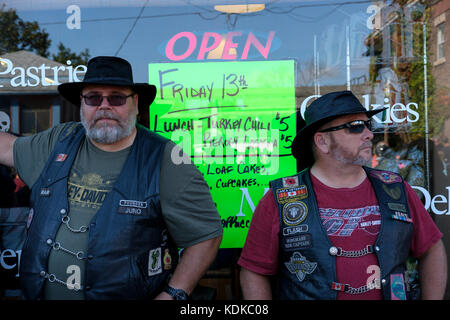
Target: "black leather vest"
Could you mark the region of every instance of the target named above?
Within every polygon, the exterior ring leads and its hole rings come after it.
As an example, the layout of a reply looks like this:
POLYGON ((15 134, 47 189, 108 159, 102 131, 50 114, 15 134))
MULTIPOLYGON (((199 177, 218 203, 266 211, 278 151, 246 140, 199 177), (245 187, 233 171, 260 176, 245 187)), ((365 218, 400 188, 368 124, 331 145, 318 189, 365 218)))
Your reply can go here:
MULTIPOLYGON (((88 244, 85 261, 85 275, 83 288, 86 299, 128 299, 151 298, 160 292, 168 276, 175 267, 178 259, 177 251, 168 234, 167 229, 162 217, 159 193, 160 169, 164 148, 167 140, 158 135, 138 126, 137 134, 121 173, 99 209, 90 222, 88 244), (172 259, 171 264, 164 264, 163 257, 172 259)), ((70 128, 62 134, 50 156, 43 171, 32 189, 32 212, 29 217, 30 223, 23 249, 20 268, 21 286, 26 299, 39 299, 43 297, 43 285, 46 278, 47 264, 52 242, 61 224, 61 218, 69 209, 67 188, 69 174, 81 142, 85 137, 84 128, 80 125, 70 128)))
MULTIPOLYGON (((332 255, 333 246, 322 224, 310 176, 309 169, 305 169, 296 176, 271 181, 271 185, 280 216, 280 234, 279 267, 275 299, 316 299, 329 300, 336 299, 338 290, 346 290, 345 284, 337 284, 336 265, 336 255, 332 255)), ((410 217, 403 180, 400 176, 394 173, 372 169, 364 167, 378 199, 381 215, 381 227, 376 241, 372 248, 378 259, 380 270, 381 288, 384 299, 408 298, 407 290, 401 290, 406 287, 405 280, 406 262, 408 258, 413 228, 410 217)))

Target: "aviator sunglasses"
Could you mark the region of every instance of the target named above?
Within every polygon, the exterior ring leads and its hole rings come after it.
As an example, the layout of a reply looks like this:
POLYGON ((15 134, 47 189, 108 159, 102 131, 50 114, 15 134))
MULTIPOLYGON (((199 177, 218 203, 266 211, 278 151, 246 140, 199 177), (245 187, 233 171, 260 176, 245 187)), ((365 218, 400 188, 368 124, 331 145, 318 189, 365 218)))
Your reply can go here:
POLYGON ((107 96, 103 96, 99 94, 92 94, 80 95, 84 100, 85 104, 91 106, 100 106, 103 100, 103 98, 106 98, 110 106, 121 106, 125 104, 128 97, 130 97, 134 95, 134 93, 133 93, 129 95, 119 94, 114 94, 107 96))
POLYGON ((370 119, 366 121, 362 120, 356 120, 337 126, 328 128, 321 130, 318 131, 320 132, 324 132, 335 131, 343 129, 348 128, 350 133, 357 134, 363 132, 364 128, 367 127, 371 132, 372 130, 372 124, 370 119))

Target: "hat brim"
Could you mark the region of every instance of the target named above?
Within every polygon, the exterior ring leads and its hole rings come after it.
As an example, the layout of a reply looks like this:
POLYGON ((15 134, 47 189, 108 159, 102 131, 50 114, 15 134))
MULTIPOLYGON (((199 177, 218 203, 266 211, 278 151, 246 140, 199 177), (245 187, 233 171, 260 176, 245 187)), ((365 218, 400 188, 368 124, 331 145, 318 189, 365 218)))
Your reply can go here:
POLYGON ((102 85, 109 85, 126 86, 131 88, 134 92, 138 94, 139 98, 138 108, 140 112, 145 111, 154 100, 156 96, 156 86, 145 83, 135 83, 131 85, 125 85, 121 83, 112 83, 110 80, 108 83, 94 82, 76 82, 64 83, 58 86, 58 91, 62 97, 63 97, 68 101, 76 106, 80 106, 80 95, 81 91, 85 86, 93 84, 102 85))
MULTIPOLYGON (((312 136, 321 126, 330 121, 336 118, 347 115, 354 114, 359 114, 354 112, 349 112, 347 113, 342 113, 321 119, 320 120, 305 126, 297 132, 296 136, 293 141, 291 146, 291 150, 292 154, 295 158, 299 160, 300 166, 300 171, 307 167, 310 167, 313 163, 314 160, 312 154, 312 150, 310 150, 310 140, 312 136)), ((381 109, 372 110, 364 112, 369 119, 374 115, 387 109, 386 107, 381 109)))

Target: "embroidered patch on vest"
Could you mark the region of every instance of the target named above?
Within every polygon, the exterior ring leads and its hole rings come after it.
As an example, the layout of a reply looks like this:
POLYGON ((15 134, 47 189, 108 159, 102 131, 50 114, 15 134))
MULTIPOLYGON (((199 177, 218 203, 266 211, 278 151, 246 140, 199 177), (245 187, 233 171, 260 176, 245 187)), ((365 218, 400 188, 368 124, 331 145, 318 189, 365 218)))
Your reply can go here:
POLYGON ((281 188, 276 190, 277 200, 278 203, 283 204, 289 201, 291 201, 300 200, 308 197, 308 194, 307 189, 305 185, 302 185, 298 187, 286 188, 281 188))
POLYGON ((412 223, 413 222, 411 218, 409 217, 407 213, 404 213, 396 211, 395 212, 391 217, 396 220, 412 223))
POLYGON ((29 211, 29 214, 27 220, 27 224, 26 228, 29 229, 30 226, 33 219, 34 214, 34 210, 32 207, 29 211))
POLYGON ((309 233, 303 233, 303 234, 291 236, 283 237, 282 240, 282 247, 287 251, 292 251, 302 249, 312 248, 313 244, 312 243, 312 235, 309 233))
POLYGON ((300 282, 302 282, 305 278, 307 274, 311 274, 316 269, 317 265, 317 263, 308 261, 307 259, 298 252, 294 252, 290 259, 290 261, 285 263, 286 268, 293 274, 295 274, 300 282))
POLYGON ((395 200, 399 200, 400 199, 402 194, 401 189, 398 185, 391 188, 389 187, 385 184, 383 184, 382 187, 386 194, 390 195, 388 196, 395 200))
POLYGON ((308 211, 308 209, 305 203, 300 201, 298 202, 289 202, 284 205, 282 211, 282 215, 284 223, 289 226, 294 226, 299 224, 306 219, 308 211))
POLYGON ((298 178, 298 176, 293 176, 291 177, 286 177, 282 178, 282 181, 283 187, 295 187, 299 185, 298 178))
POLYGON ((120 200, 119 205, 122 206, 136 207, 141 208, 147 208, 147 203, 142 201, 132 200, 120 200))
POLYGON ((308 231, 309 227, 307 226, 309 225, 303 224, 298 226, 284 227, 282 231, 284 236, 288 236, 300 233, 304 233, 308 231))
POLYGON ((49 197, 51 194, 51 192, 49 188, 41 188, 39 196, 42 197, 49 197))
POLYGON ((164 270, 168 270, 172 268, 172 258, 169 252, 169 248, 168 250, 166 247, 163 260, 164 264, 164 270))
POLYGON ((123 214, 141 215, 146 213, 147 211, 147 204, 148 203, 139 201, 133 200, 120 200, 119 205, 117 212, 123 214))
POLYGON ((399 273, 400 274, 392 274, 391 273, 390 278, 391 300, 406 300, 406 294, 403 274, 399 273))
POLYGON ((151 276, 162 273, 162 265, 161 260, 162 262, 161 252, 161 248, 159 247, 160 248, 153 249, 149 251, 148 270, 148 275, 151 276))
POLYGON ((405 204, 401 203, 387 203, 389 209, 396 211, 407 212, 407 210, 405 204))
POLYGON ((67 158, 67 154, 59 153, 56 157, 55 161, 58 162, 64 162, 67 158))
POLYGON ((376 178, 384 182, 389 184, 391 183, 402 182, 402 181, 401 177, 397 174, 392 172, 386 171, 371 171, 371 176, 376 178))

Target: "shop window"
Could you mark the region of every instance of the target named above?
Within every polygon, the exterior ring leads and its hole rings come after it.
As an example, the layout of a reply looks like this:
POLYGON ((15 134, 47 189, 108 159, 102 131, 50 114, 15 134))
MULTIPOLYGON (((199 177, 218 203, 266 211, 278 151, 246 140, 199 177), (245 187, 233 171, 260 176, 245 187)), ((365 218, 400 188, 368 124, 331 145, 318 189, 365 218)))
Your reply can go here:
POLYGON ((21 108, 20 115, 20 127, 22 135, 29 135, 48 129, 50 126, 50 111, 46 109, 29 109, 21 108))
MULTIPOLYGON (((447 159, 450 138, 449 75, 445 70, 446 12, 440 9, 447 1, 427 1, 407 0, 377 1, 283 0, 237 6, 214 6, 228 1, 144 1, 90 0, 71 6, 67 1, 7 0, 7 7, 0 7, 0 16, 10 8, 19 18, 7 22, 8 29, 24 32, 19 38, 11 31, 0 38, 0 109, 11 116, 11 132, 27 136, 47 129, 61 122, 79 121, 79 108, 60 98, 57 89, 59 83, 82 80, 87 58, 100 54, 124 57, 132 64, 134 81, 155 84, 158 93, 150 108, 139 114, 141 123, 153 131, 183 145, 193 162, 203 173, 221 218, 225 233, 217 258, 200 283, 203 287, 217 287, 216 299, 239 299, 239 267, 237 263, 256 205, 268 189, 270 180, 297 173, 297 163, 290 153, 290 146, 297 130, 305 124, 301 116, 317 95, 348 89, 352 90, 367 110, 384 107, 385 111, 374 116, 373 168, 399 172, 419 195, 442 230, 450 230, 449 185, 447 159), (424 63, 427 56, 435 60, 431 69, 424 63), (31 34, 21 25, 36 24, 31 34), (431 40, 423 37, 424 31, 433 35, 431 40), (39 35, 48 40, 39 43, 39 35)), ((0 280, 0 300, 4 294, 5 281, 0 280)), ((0 265, 0 279, 8 271, 0 265)), ((450 285, 446 295, 450 298, 450 285)), ((450 248, 448 238, 445 245, 450 248)))
POLYGON ((445 27, 445 23, 442 23, 437 26, 437 60, 444 59, 445 57, 445 52, 444 48, 445 42, 445 31, 444 33, 445 27))

